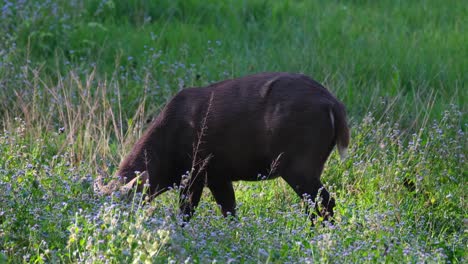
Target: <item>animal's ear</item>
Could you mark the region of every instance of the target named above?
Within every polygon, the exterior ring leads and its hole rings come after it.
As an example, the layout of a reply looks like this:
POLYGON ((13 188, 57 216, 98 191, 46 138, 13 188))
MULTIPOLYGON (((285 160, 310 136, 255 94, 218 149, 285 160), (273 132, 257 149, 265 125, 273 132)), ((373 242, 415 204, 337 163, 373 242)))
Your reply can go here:
POLYGON ((141 173, 140 177, 142 184, 146 184, 148 182, 149 184, 149 175, 147 171, 143 171, 145 172, 141 173))
POLYGON ((120 187, 120 189, 119 189, 121 194, 125 194, 129 193, 131 189, 132 189, 135 184, 136 182, 137 184, 138 177, 136 177, 130 181, 126 184, 120 187))
POLYGON ((141 173, 138 178, 139 178, 137 187, 137 191, 142 192, 143 192, 145 184, 149 183, 149 175, 147 171, 145 171, 141 173))

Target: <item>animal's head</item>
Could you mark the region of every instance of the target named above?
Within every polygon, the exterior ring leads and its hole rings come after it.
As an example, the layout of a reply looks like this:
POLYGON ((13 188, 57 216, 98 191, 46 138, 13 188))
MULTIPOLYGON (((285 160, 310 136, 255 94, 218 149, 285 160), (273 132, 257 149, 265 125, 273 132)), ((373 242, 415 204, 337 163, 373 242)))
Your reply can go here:
POLYGON ((127 178, 124 178, 118 175, 108 183, 106 184, 103 183, 104 179, 110 177, 102 171, 99 171, 99 175, 94 182, 94 190, 96 194, 101 195, 110 195, 113 193, 118 191, 122 195, 127 195, 131 190, 135 188, 139 192, 143 191, 145 184, 149 183, 149 177, 147 172, 145 171, 141 173, 135 171, 135 176, 131 179, 127 181, 127 178))

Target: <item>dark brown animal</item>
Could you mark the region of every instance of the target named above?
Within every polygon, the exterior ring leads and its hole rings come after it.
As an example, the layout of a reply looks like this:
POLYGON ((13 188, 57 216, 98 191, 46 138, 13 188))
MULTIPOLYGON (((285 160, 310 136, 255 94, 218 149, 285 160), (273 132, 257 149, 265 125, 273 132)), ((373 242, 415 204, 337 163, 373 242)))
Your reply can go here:
POLYGON ((107 186, 98 185, 99 189, 108 193, 117 189, 120 185, 127 184, 120 189, 124 191, 135 184, 135 171, 144 172, 141 177, 150 181, 149 194, 156 196, 173 186, 182 184, 180 207, 186 219, 190 218, 199 202, 204 185, 210 189, 224 216, 229 214, 235 215, 235 198, 232 182, 240 180, 254 181, 264 179, 271 179, 281 176, 301 198, 307 195, 314 200, 320 192, 321 206, 317 207, 317 212, 326 218, 333 215, 334 200, 323 187, 320 178, 325 162, 336 144, 341 156, 345 155, 349 141, 349 131, 346 120, 345 107, 329 91, 317 82, 302 74, 280 73, 263 73, 220 82, 201 88, 191 88, 180 91, 165 107, 121 164, 117 174, 121 178, 119 183, 114 182, 107 186), (189 176, 183 177, 188 170, 189 176))

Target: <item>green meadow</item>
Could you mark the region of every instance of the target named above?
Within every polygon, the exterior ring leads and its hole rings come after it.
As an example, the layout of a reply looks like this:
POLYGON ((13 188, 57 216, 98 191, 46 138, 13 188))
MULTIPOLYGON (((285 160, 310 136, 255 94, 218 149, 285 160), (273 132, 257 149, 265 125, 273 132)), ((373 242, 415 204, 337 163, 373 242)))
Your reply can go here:
POLYGON ((41 1, 11 0, 1 2, 0 21, 0 263, 466 263, 468 249, 467 164, 468 5, 463 1, 450 0, 404 1, 355 1, 177 0, 140 1, 101 0, 41 1), (177 203, 178 187, 149 202, 138 192, 125 200, 117 194, 105 198, 94 193, 93 182, 101 172, 112 175, 120 162, 169 99, 182 88, 203 86, 217 81, 265 71, 302 72, 323 84, 346 105, 352 134, 348 159, 341 161, 335 150, 327 163, 321 180, 336 199, 335 222, 331 224, 319 218, 313 227, 303 213, 304 203, 282 179, 259 182, 239 182, 235 184, 238 215, 236 219, 224 219, 207 188, 193 220, 182 228, 177 203))

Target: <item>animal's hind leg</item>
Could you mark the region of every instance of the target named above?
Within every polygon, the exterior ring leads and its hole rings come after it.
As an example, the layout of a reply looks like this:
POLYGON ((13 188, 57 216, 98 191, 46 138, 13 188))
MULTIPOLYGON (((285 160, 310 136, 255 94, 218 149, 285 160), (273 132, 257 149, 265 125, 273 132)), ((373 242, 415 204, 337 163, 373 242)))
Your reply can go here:
POLYGON ((197 206, 198 206, 204 186, 204 177, 197 177, 200 179, 193 179, 188 182, 187 186, 182 187, 180 194, 179 199, 180 210, 183 217, 184 222, 188 222, 193 215, 197 206))
MULTIPOLYGON (((323 168, 323 165, 312 166, 310 160, 308 164, 304 159, 299 159, 294 162, 291 165, 284 173, 283 178, 301 198, 307 198, 315 201, 320 191, 321 208, 318 204, 315 204, 315 208, 318 214, 322 216, 326 220, 333 216, 333 209, 335 205, 334 199, 330 197, 329 193, 323 186, 320 180, 320 176, 323 168)), ((310 214, 311 221, 315 219, 315 214, 310 214)), ((309 215, 309 207, 307 203, 306 208, 306 213, 309 215)))
POLYGON ((208 186, 212 193, 217 203, 221 208, 222 213, 225 218, 229 215, 235 216, 235 206, 236 206, 234 189, 231 181, 223 180, 217 180, 213 181, 209 181, 208 186))

